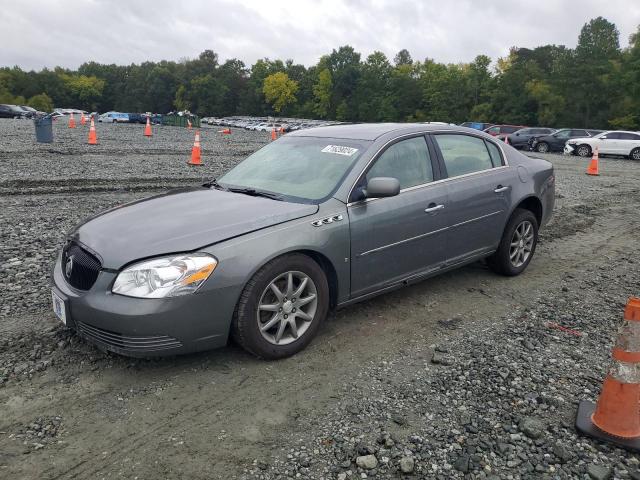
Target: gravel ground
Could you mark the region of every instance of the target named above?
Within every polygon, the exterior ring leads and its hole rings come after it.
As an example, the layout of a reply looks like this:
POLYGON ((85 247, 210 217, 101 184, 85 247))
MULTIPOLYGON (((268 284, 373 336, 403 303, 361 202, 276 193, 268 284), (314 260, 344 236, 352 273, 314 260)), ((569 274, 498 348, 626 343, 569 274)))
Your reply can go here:
POLYGON ((158 128, 150 141, 142 136, 142 125, 98 125, 99 146, 86 146, 86 129, 70 130, 56 123, 54 145, 35 145, 31 122, 0 120, 0 304, 0 404, 4 413, 0 421, 0 478, 219 478, 270 479, 287 478, 633 478, 640 479, 640 457, 595 440, 577 436, 573 423, 578 401, 597 398, 608 364, 609 352, 627 297, 640 294, 638 224, 640 205, 640 163, 614 158, 601 159, 601 177, 585 176, 586 161, 548 154, 557 171, 557 209, 552 223, 542 231, 537 255, 525 274, 511 280, 496 276, 480 263, 340 311, 326 322, 313 345, 294 358, 268 363, 255 360, 233 346, 218 351, 163 360, 133 360, 102 353, 59 326, 50 310, 48 274, 64 234, 82 219, 109 207, 219 174, 268 141, 268 134, 238 131, 227 137, 203 128, 203 168, 187 167, 194 132, 176 128, 158 128))

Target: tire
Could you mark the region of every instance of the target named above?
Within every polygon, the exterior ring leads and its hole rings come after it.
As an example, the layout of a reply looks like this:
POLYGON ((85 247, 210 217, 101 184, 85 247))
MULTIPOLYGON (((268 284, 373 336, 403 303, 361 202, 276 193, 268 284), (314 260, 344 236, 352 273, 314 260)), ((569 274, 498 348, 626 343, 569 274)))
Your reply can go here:
POLYGON ((495 272, 507 276, 516 276, 523 272, 527 267, 534 255, 538 240, 538 223, 536 217, 531 211, 519 208, 514 211, 505 229, 497 251, 487 259, 488 266, 495 272), (514 251, 520 253, 517 253, 514 260, 514 251), (524 238, 520 235, 524 232, 524 238), (514 242, 518 242, 517 246, 514 242))
POLYGON ((235 311, 232 326, 232 338, 243 348, 257 357, 267 359, 278 359, 290 356, 304 349, 312 340, 329 311, 329 289, 327 279, 321 267, 308 256, 300 254, 291 254, 273 260, 262 267, 251 279, 244 288, 235 311), (307 279, 299 298, 292 296, 301 286, 305 276, 307 279), (274 284, 281 296, 278 298, 271 285, 274 284), (307 300, 302 307, 299 302, 307 300), (293 288, 289 287, 291 280, 293 288), (266 307, 259 310, 259 306, 266 307))
POLYGON ((582 157, 590 157, 592 154, 592 150, 590 146, 585 144, 584 144, 577 146, 576 151, 577 155, 578 155, 582 157))
POLYGON ((630 152, 629 157, 632 160, 640 161, 640 147, 636 147, 630 152))
POLYGON ((536 146, 536 151, 539 153, 548 153, 550 149, 549 148, 549 144, 545 142, 539 142, 536 146))

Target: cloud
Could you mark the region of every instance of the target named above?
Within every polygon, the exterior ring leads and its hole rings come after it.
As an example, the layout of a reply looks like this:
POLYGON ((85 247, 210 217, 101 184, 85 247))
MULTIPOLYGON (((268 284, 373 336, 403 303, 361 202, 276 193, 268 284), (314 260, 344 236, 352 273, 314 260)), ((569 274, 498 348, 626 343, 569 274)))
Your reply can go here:
POLYGON ((315 64, 321 56, 342 45, 350 44, 365 57, 377 49, 392 57, 402 48, 407 48, 415 59, 431 58, 443 62, 468 62, 480 53, 495 59, 506 54, 511 46, 532 47, 547 44, 575 46, 581 26, 592 18, 603 16, 616 24, 621 33, 621 44, 626 46, 630 34, 635 32, 640 22, 640 3, 626 0, 566 0, 562 2, 551 0, 498 2, 413 0, 307 0, 268 2, 253 0, 195 0, 184 2, 165 0, 144 1, 76 0, 43 0, 39 2, 20 2, 5 0, 0 11, 0 44, 0 66, 18 65, 27 69, 58 66, 76 68, 85 61, 122 64, 196 57, 204 49, 213 49, 221 59, 238 58, 249 64, 262 57, 289 59, 308 65, 315 64))

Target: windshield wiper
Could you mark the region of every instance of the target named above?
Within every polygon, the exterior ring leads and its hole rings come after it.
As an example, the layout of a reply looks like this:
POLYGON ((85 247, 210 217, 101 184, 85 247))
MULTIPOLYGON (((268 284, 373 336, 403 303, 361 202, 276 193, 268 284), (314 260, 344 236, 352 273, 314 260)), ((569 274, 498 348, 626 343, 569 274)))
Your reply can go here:
POLYGON ((237 188, 231 187, 226 190, 236 193, 247 194, 245 195, 264 197, 280 201, 284 200, 283 199, 282 195, 270 192, 259 190, 252 188, 237 188))
POLYGON ((221 190, 227 191, 229 190, 225 187, 219 184, 216 178, 214 178, 202 184, 203 187, 210 188, 212 187, 221 190))

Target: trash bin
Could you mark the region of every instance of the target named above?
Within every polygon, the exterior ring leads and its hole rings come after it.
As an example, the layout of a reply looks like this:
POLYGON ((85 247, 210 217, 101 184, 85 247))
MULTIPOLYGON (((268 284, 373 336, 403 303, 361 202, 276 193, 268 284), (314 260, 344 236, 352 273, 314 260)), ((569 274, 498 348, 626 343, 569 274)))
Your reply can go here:
POLYGON ((36 138, 37 142, 42 143, 52 143, 53 141, 52 116, 43 116, 45 117, 35 118, 34 121, 35 126, 36 138))

